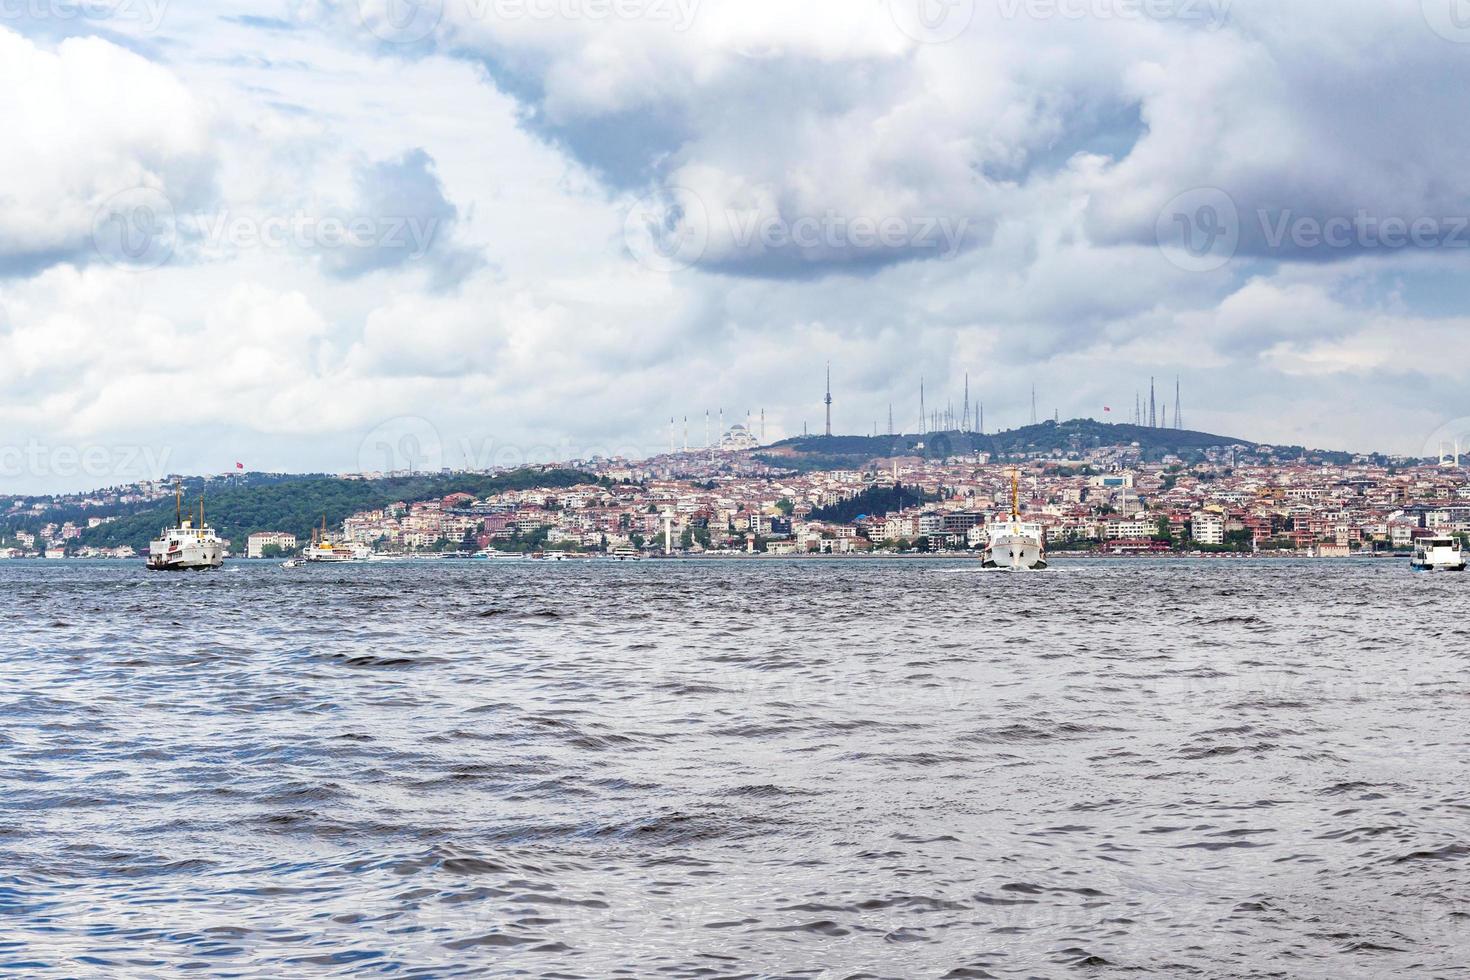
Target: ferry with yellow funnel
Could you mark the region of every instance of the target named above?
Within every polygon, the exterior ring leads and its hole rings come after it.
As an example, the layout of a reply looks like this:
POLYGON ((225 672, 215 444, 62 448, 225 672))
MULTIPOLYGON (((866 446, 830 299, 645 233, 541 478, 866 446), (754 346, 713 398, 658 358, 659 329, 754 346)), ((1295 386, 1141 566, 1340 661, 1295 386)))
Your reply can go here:
POLYGON ((162 529, 161 538, 150 542, 146 568, 152 570, 212 570, 223 566, 225 543, 205 521, 203 499, 201 494, 197 526, 193 520, 182 517, 182 486, 176 486, 176 523, 174 527, 162 529))
POLYGON ((324 514, 321 529, 313 529, 311 544, 303 549, 303 560, 312 563, 333 563, 359 561, 367 561, 370 555, 370 550, 364 546, 331 541, 328 537, 324 514))
POLYGON ((989 542, 984 553, 984 567, 1017 570, 1046 569, 1044 528, 1038 523, 1021 521, 1019 507, 1019 471, 1012 470, 1011 512, 1009 518, 990 527, 989 542))

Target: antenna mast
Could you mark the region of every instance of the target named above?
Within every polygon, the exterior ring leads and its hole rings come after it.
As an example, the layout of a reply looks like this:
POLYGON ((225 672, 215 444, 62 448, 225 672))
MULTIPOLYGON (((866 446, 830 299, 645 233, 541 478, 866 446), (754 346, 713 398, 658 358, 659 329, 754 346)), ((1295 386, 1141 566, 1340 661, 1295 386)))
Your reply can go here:
POLYGON ((968 372, 965 372, 964 381, 963 418, 961 427, 961 431, 968 432, 970 424, 970 402, 968 386, 968 372))
POLYGON ((826 393, 824 401, 826 408, 826 429, 825 433, 829 438, 832 434, 831 411, 832 401, 830 371, 830 362, 828 362, 826 372, 826 393))

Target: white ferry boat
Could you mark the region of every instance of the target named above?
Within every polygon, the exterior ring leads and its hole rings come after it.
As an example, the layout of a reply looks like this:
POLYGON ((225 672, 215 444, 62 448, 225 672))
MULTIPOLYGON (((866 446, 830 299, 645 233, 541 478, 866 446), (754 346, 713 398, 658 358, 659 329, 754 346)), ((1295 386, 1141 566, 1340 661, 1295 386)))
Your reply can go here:
POLYGON ((162 530, 160 539, 150 541, 146 567, 151 570, 212 570, 222 566, 225 552, 224 542, 205 521, 203 499, 200 500, 198 523, 182 517, 182 488, 176 488, 176 526, 162 530))
POLYGON ((372 551, 364 545, 333 542, 327 539, 326 523, 324 515, 321 530, 313 529, 311 544, 303 549, 302 558, 309 563, 330 563, 368 561, 372 551))
POLYGON ((1048 567, 1045 559, 1044 530, 1039 523, 1025 522, 1021 520, 1019 509, 1019 471, 1012 471, 1012 505, 1009 520, 991 526, 989 534, 989 542, 984 552, 984 567, 1020 570, 1044 569, 1048 567))
POLYGON ((1467 564, 1466 556, 1459 540, 1451 536, 1438 536, 1417 539, 1410 566, 1417 571, 1465 571, 1467 564))

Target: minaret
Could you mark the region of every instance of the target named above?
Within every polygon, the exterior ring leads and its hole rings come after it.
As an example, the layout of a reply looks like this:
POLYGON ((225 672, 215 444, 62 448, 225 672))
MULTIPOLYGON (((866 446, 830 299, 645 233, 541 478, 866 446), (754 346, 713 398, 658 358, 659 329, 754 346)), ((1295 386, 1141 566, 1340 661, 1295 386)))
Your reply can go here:
POLYGON ((689 450, 689 424, 687 414, 683 418, 683 450, 686 454, 689 450))
POLYGON ((710 412, 706 408, 705 412, 704 429, 704 446, 706 450, 711 448, 710 439, 710 412))
POLYGON ((826 375, 826 394, 824 399, 826 408, 826 436, 830 437, 832 433, 831 411, 832 401, 830 373, 830 363, 828 361, 826 375))
POLYGON ((1176 374, 1176 397, 1174 407, 1173 420, 1175 430, 1183 430, 1182 418, 1180 390, 1180 380, 1176 374))
POLYGON ((669 427, 669 454, 672 455, 675 453, 675 433, 676 419, 671 416, 669 427))
POLYGON ((760 412, 760 442, 764 445, 766 441, 766 420, 764 407, 760 412))

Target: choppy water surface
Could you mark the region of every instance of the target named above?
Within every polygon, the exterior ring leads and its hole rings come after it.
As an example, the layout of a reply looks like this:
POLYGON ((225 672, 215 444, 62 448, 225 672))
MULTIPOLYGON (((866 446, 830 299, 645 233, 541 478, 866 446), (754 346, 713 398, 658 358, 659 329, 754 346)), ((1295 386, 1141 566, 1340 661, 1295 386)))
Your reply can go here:
POLYGON ((982 977, 1135 974, 1219 977, 1470 976, 1470 577, 1413 575, 1402 562, 1077 562, 1035 575, 980 573, 971 563, 882 561, 431 564, 289 569, 237 563, 214 575, 152 576, 133 564, 6 563, 0 570, 0 972, 45 976, 627 976, 982 977))

